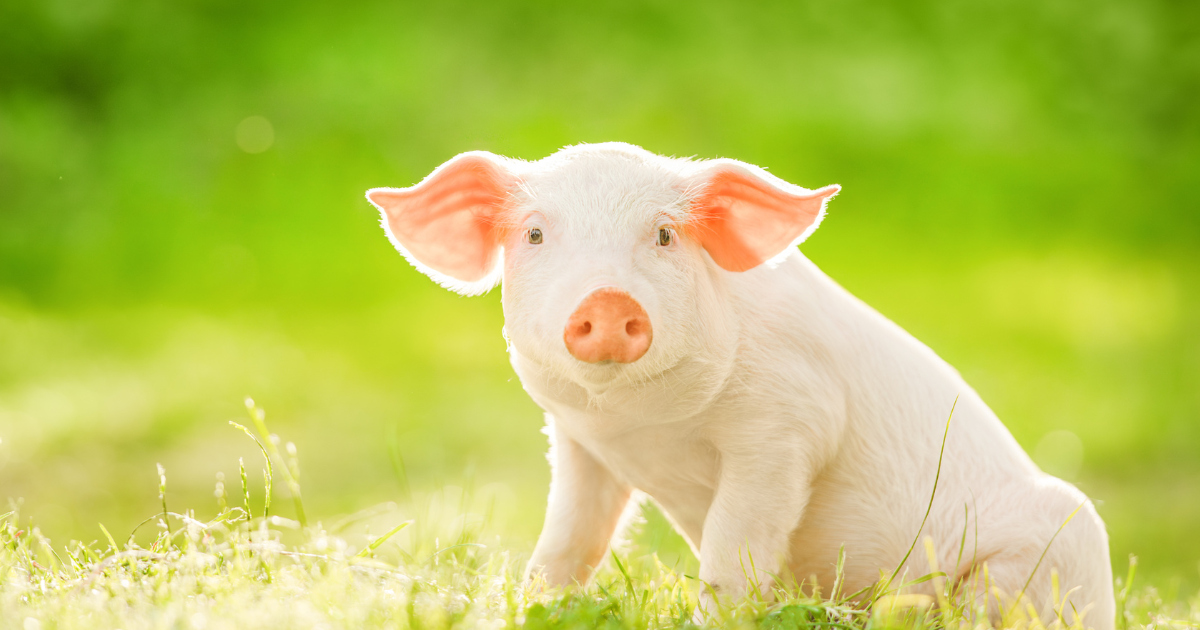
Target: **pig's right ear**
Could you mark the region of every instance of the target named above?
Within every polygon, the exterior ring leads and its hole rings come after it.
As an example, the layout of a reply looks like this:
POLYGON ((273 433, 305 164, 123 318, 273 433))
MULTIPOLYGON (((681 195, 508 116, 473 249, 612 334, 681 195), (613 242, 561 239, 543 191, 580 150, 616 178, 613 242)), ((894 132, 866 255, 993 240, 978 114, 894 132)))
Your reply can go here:
POLYGON ((478 151, 461 154, 442 165, 417 185, 407 188, 377 188, 367 191, 366 197, 382 214, 381 223, 390 241, 414 266, 446 288, 464 295, 478 295, 494 287, 499 282, 501 253, 500 215, 503 211, 511 189, 516 185, 517 179, 501 158, 491 153, 478 151))

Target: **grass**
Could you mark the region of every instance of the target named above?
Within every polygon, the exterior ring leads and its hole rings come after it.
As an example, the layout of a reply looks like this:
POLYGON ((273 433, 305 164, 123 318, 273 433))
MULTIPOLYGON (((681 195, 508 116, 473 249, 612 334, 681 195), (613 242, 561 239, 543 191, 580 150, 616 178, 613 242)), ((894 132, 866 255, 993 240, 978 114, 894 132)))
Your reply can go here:
MULTIPOLYGON (((636 630, 693 627, 698 581, 637 546, 617 549, 590 586, 562 590, 521 579, 522 558, 505 548, 499 537, 488 543, 490 514, 466 511, 469 502, 460 497, 458 510, 439 510, 427 501, 423 518, 396 522, 396 505, 380 505, 334 521, 304 523, 272 513, 271 489, 275 471, 282 471, 296 514, 304 516, 299 461, 290 443, 281 451, 279 438, 268 431, 262 411, 247 399, 247 408, 256 430, 236 425, 259 445, 265 471, 264 499, 255 512, 244 464, 240 476, 240 498, 233 495, 219 476, 215 491, 216 515, 204 521, 195 510, 173 511, 167 502, 167 471, 158 466, 160 510, 119 540, 102 524, 103 541, 73 542, 57 547, 22 513, 19 504, 0 516, 0 629, 147 628, 396 628, 428 630, 459 628, 627 628, 636 630), (386 523, 383 535, 372 535, 371 525, 386 523)), ((884 628, 980 628, 985 612, 973 606, 968 584, 950 584, 931 562, 931 573, 912 580, 886 576, 870 591, 847 594, 836 583, 828 594, 810 582, 774 589, 768 598, 745 601, 715 611, 702 625, 729 628, 838 628, 844 630, 884 628), (937 597, 908 593, 905 587, 933 580, 937 597)), ((1118 582, 1118 628, 1200 628, 1200 596, 1189 603, 1165 600, 1152 588, 1132 589, 1136 563, 1132 558, 1128 575, 1118 582)), ((1000 627, 1032 630, 1077 628, 1065 622, 1063 611, 1047 627, 1015 604, 1005 609, 1000 627)))

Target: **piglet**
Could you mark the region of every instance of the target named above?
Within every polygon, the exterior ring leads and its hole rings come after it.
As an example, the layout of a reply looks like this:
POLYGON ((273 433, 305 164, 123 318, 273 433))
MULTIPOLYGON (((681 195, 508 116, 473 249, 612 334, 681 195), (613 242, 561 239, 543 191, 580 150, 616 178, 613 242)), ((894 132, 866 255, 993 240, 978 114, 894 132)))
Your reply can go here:
MULTIPOLYGON (((553 472, 545 523, 527 570, 554 586, 586 582, 605 557, 610 541, 642 495, 656 502, 700 559, 700 618, 718 602, 812 578, 829 593, 840 548, 845 554, 842 593, 854 593, 891 574, 911 579, 931 573, 929 557, 921 546, 900 566, 917 536, 932 538, 937 568, 994 618, 1021 596, 1048 621, 1060 609, 1069 623, 1079 614, 1096 630, 1113 628, 1114 598, 1106 531, 1091 502, 1074 487, 1039 470, 981 398, 934 352, 836 284, 796 248, 816 230, 839 186, 803 189, 739 160, 674 160, 621 142, 570 147, 530 163, 477 151, 458 155, 413 187, 368 190, 388 238, 411 264, 451 291, 474 296, 501 284, 510 360, 528 394, 546 411, 553 472), (1052 569, 1066 602, 1052 600, 1052 569), (926 519, 943 444, 940 478, 926 519)), ((943 583, 932 579, 902 590, 930 594, 943 583)))

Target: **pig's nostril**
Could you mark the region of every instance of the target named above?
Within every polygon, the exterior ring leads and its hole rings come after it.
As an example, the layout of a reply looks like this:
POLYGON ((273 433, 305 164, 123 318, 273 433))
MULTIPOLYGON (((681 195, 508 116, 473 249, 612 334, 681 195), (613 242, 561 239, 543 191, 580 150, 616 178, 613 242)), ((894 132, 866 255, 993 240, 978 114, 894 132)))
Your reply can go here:
POLYGON ((588 321, 583 323, 580 329, 581 334, 586 335, 590 333, 592 329, 592 325, 590 321, 588 321))
POLYGON ((632 336, 638 333, 638 324, 637 320, 631 320, 626 323, 625 330, 627 335, 632 336))

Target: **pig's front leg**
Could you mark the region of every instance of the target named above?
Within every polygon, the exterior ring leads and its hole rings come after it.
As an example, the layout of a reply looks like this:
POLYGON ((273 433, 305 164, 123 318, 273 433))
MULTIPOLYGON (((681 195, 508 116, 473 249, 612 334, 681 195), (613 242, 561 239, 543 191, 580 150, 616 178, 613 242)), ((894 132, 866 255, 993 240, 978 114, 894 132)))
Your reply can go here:
POLYGON ((631 495, 631 488, 617 480, 608 469, 577 443, 556 429, 553 422, 548 422, 551 430, 551 448, 552 478, 544 526, 526 572, 527 577, 539 572, 551 586, 561 586, 586 582, 606 554, 609 544, 631 495))
POLYGON ((696 618, 698 622, 715 610, 714 602, 732 603, 756 591, 768 598, 776 578, 786 565, 790 535, 798 525, 810 495, 811 466, 806 464, 803 454, 777 444, 732 452, 722 451, 721 471, 717 491, 705 519, 700 548, 700 578, 703 582, 696 618))

